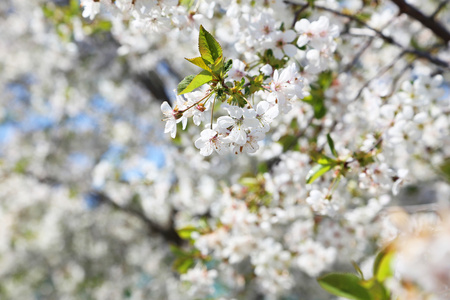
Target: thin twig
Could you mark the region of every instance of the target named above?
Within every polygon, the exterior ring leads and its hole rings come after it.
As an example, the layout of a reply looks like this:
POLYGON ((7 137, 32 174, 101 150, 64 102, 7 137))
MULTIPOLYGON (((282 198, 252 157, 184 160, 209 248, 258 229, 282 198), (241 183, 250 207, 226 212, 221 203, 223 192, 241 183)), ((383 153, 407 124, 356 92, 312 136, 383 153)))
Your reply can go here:
POLYGON ((372 27, 357 17, 356 16, 345 13, 326 7, 315 5, 315 8, 322 10, 327 11, 336 15, 344 17, 354 21, 362 26, 367 28, 373 31, 373 32, 387 43, 394 45, 402 49, 406 53, 412 54, 416 56, 427 60, 434 64, 443 67, 448 68, 450 67, 448 63, 442 60, 431 55, 427 52, 415 49, 406 48, 397 42, 391 37, 384 34, 380 31, 372 27))
POLYGON ((294 18, 291 28, 294 28, 295 25, 298 20, 299 17, 302 12, 306 10, 309 6, 309 3, 304 4, 300 9, 298 9, 295 13, 294 18))
POLYGON ((401 52, 391 63, 383 68, 374 76, 367 81, 365 83, 359 90, 356 96, 352 101, 353 102, 357 100, 361 95, 364 89, 375 79, 380 77, 381 76, 393 67, 405 53, 406 52, 401 52))
POLYGON ((441 10, 448 4, 449 0, 444 0, 446 1, 441 2, 434 12, 432 13, 434 14, 430 15, 430 18, 434 19, 441 10))

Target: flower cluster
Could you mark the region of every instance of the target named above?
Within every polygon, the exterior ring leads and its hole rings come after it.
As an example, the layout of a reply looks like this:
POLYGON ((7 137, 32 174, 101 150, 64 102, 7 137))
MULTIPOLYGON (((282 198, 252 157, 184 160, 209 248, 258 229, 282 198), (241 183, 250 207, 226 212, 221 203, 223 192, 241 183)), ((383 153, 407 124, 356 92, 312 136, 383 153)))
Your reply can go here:
MULTIPOLYGON (((265 139, 265 135, 270 129, 270 125, 279 113, 287 114, 291 109, 292 104, 308 95, 308 81, 300 75, 297 65, 293 63, 277 68, 269 64, 265 64, 257 70, 250 70, 245 63, 237 59, 230 60, 227 67, 219 75, 215 74, 211 67, 206 65, 208 61, 204 56, 189 61, 203 68, 206 75, 212 74, 210 87, 202 90, 179 95, 173 108, 165 101, 160 107, 165 117, 166 125, 165 132, 170 132, 173 139, 176 135, 177 123, 181 122, 185 130, 188 117, 193 117, 193 121, 196 126, 205 121, 207 128, 202 131, 199 138, 195 141, 195 145, 203 156, 209 156, 214 150, 221 155, 230 151, 235 154, 244 153, 255 153, 259 148, 259 142, 265 139), (216 123, 213 118, 216 100, 227 103, 220 105, 228 114, 217 118, 216 123), (207 120, 208 112, 212 116, 207 120)), ((294 30, 283 31, 276 31, 269 35, 264 43, 271 47, 273 53, 268 55, 278 60, 293 56, 298 50, 293 44, 287 44, 297 38, 294 30), (283 50, 275 48, 283 44, 283 50)), ((333 45, 336 29, 328 30, 328 18, 321 18, 310 26, 311 30, 305 29, 312 45, 326 47, 333 45)), ((182 90, 189 89, 201 73, 193 79, 182 90)), ((199 44, 203 35, 211 35, 201 28, 199 44)), ((296 28, 302 28, 303 20, 296 24, 296 28)), ((256 65, 262 65, 265 60, 261 59, 256 65)), ((260 16, 264 20, 264 24, 269 21, 260 16)), ((281 65, 286 65, 286 59, 281 65)), ((302 41, 303 45, 309 41, 302 41)))

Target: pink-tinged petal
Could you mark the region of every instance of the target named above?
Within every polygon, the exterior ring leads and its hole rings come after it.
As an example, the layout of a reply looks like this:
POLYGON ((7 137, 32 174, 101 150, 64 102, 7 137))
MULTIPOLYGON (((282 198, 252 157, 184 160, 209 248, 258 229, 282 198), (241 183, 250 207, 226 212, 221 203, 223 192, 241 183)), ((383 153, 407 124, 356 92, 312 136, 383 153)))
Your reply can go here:
POLYGON ((296 33, 292 30, 286 30, 288 31, 284 32, 283 37, 283 41, 288 43, 292 42, 295 38, 296 37, 296 33))
POLYGON ((297 52, 297 48, 294 45, 290 44, 287 44, 283 46, 284 53, 289 57, 293 57, 297 52))

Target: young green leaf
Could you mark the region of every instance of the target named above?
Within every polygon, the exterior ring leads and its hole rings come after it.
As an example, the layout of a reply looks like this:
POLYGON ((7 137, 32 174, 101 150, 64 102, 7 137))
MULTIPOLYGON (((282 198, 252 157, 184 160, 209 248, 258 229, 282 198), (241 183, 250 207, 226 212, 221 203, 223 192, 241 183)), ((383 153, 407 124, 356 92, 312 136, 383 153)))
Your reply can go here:
POLYGON ((363 280, 359 283, 365 288, 366 288, 371 295, 373 300, 390 300, 390 294, 389 292, 383 284, 378 281, 374 278, 372 278, 368 280, 363 280))
POLYGON ((189 257, 180 257, 175 260, 173 264, 173 267, 178 273, 183 274, 187 272, 195 263, 194 259, 189 257))
POLYGON ((230 59, 225 63, 224 72, 227 73, 232 67, 232 60, 230 59))
POLYGON ((319 74, 318 82, 321 88, 324 90, 328 89, 331 85, 333 80, 333 76, 332 71, 326 71, 319 74))
POLYGON ((327 138, 328 144, 332 153, 335 157, 338 157, 338 155, 335 149, 334 141, 332 139, 330 135, 331 134, 327 134, 327 138))
POLYGON ((177 231, 179 236, 183 239, 191 239, 191 235, 192 233, 197 231, 197 228, 191 225, 189 225, 185 227, 178 230, 177 231))
POLYGON ((223 58, 221 46, 209 32, 205 30, 201 24, 200 28, 199 39, 199 51, 203 60, 209 64, 217 64, 218 60, 219 59, 223 58))
POLYGON ((321 287, 327 291, 332 294, 340 297, 344 297, 348 299, 357 300, 373 300, 373 297, 367 289, 361 285, 361 279, 356 276, 356 275, 348 273, 331 273, 323 276, 317 279, 321 287))
POLYGON ((380 282, 382 282, 388 278, 393 276, 392 267, 391 269, 391 264, 394 254, 394 252, 389 250, 389 248, 385 248, 376 256, 373 267, 373 273, 375 278, 380 282))
POLYGON ((354 268, 360 277, 360 278, 364 280, 364 276, 362 271, 359 267, 356 262, 352 260, 351 262, 354 268))
POLYGON ((188 9, 190 9, 194 3, 194 0, 180 0, 179 3, 180 5, 184 6, 188 9))
POLYGON ((193 75, 188 76, 183 79, 179 84, 177 88, 178 95, 184 94, 190 92, 206 83, 210 82, 212 80, 212 76, 210 72, 209 72, 205 70, 195 76, 193 75))
POLYGON ((211 72, 211 70, 206 64, 204 60, 200 57, 195 57, 197 58, 188 59, 190 58, 184 58, 193 64, 207 71, 211 72))
POLYGON ((315 166, 308 172, 306 179, 306 183, 309 184, 313 182, 318 178, 327 172, 331 170, 334 166, 333 164, 329 164, 323 165, 320 164, 315 166))
POLYGON ((319 164, 324 165, 336 165, 336 160, 333 159, 325 155, 319 154, 319 156, 316 156, 313 158, 312 159, 319 164))

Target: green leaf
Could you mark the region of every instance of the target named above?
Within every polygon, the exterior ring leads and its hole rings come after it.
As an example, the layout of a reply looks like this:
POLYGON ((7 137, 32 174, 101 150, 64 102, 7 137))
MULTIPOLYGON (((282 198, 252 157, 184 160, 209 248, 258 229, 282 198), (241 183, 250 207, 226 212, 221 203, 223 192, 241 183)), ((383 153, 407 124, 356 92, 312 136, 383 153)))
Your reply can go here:
POLYGON ((344 297, 348 299, 357 300, 372 300, 373 298, 367 289, 361 285, 361 279, 356 276, 356 275, 348 273, 331 273, 321 277, 317 279, 321 287, 327 291, 332 294, 340 297, 344 297))
POLYGON ((314 115, 316 119, 320 119, 324 117, 327 111, 324 104, 324 99, 322 98, 316 98, 316 101, 313 102, 314 115))
POLYGON ((194 3, 195 0, 180 0, 179 3, 179 5, 184 6, 188 9, 190 9, 194 3))
POLYGON ((376 256, 373 267, 373 273, 375 278, 380 282, 382 282, 388 278, 393 276, 392 268, 391 267, 391 263, 394 256, 394 252, 390 250, 390 248, 389 247, 384 249, 376 256))
POLYGON ((324 90, 328 89, 331 85, 333 80, 333 76, 332 71, 327 71, 319 74, 318 81, 319 84, 322 89, 324 90))
POLYGON ((179 235, 182 239, 191 239, 191 233, 197 231, 197 228, 193 226, 189 225, 185 227, 178 230, 177 231, 179 235))
POLYGON ((333 159, 325 155, 319 154, 320 156, 317 157, 317 156, 313 158, 318 164, 323 165, 336 165, 336 161, 333 159))
POLYGON ((191 75, 187 76, 179 83, 177 87, 177 91, 178 95, 182 93, 182 91, 184 91, 193 80, 195 77, 195 75, 191 75))
POLYGON ((295 147, 297 144, 298 140, 299 139, 292 135, 285 135, 280 138, 278 142, 283 146, 283 152, 284 152, 291 149, 291 148, 295 148, 295 147))
POLYGON ((190 75, 184 78, 179 84, 177 88, 178 95, 188 93, 201 86, 206 83, 210 82, 212 80, 212 76, 210 72, 209 72, 205 70, 194 76, 195 75, 190 75))
POLYGON ((312 7, 314 7, 314 4, 315 0, 307 0, 307 3, 312 7))
POLYGON ((21 174, 24 174, 26 172, 27 168, 29 165, 29 160, 26 158, 21 158, 21 159, 17 161, 14 167, 14 172, 21 174))
POLYGON ((174 261, 173 268, 181 274, 183 274, 187 272, 194 264, 195 262, 193 258, 179 258, 174 261))
POLYGON ((184 58, 193 64, 207 71, 211 72, 211 70, 206 64, 204 60, 200 57, 195 57, 197 58, 188 59, 190 58, 184 58))
POLYGON ((327 111, 324 102, 323 92, 321 92, 317 90, 311 90, 311 95, 302 99, 302 101, 303 101, 310 104, 313 108, 314 112, 314 116, 316 119, 320 119, 324 117, 327 111))
POLYGON ((80 6, 79 1, 75 0, 70 0, 70 9, 73 14, 78 14, 80 10, 80 6))
POLYGON ((439 170, 440 170, 447 181, 450 182, 450 158, 446 158, 443 163, 439 166, 439 170))
POLYGON ((360 282, 361 286, 362 286, 367 289, 370 294, 371 295, 373 300, 389 300, 390 298, 388 290, 386 289, 382 283, 378 282, 375 278, 372 278, 368 280, 364 280, 360 282))
POLYGON ((335 149, 334 142, 331 137, 330 134, 327 134, 327 138, 328 144, 332 153, 335 157, 338 157, 338 155, 335 149))
POLYGON ((359 267, 356 262, 352 260, 351 262, 354 268, 360 277, 360 278, 364 280, 364 276, 362 271, 359 267))
POLYGON ((324 174, 332 169, 334 165, 331 164, 323 165, 320 164, 315 166, 308 172, 306 179, 306 183, 309 184, 313 182, 318 178, 324 174))
POLYGON ((222 49, 220 45, 210 33, 204 29, 204 28, 201 24, 200 28, 199 39, 199 51, 203 59, 209 64, 216 64, 218 59, 223 58, 222 53, 222 49))
POLYGON ((232 67, 232 61, 230 58, 225 64, 224 72, 227 73, 232 67))

